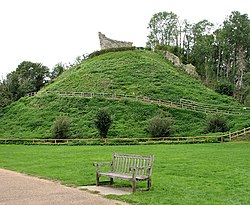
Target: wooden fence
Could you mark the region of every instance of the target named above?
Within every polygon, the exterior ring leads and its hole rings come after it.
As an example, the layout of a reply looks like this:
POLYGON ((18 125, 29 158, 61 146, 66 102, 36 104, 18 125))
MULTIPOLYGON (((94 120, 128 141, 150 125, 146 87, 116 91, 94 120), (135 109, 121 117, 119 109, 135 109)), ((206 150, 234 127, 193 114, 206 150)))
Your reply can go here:
MULTIPOLYGON (((44 93, 40 93, 40 95, 49 94, 53 94, 63 96, 68 96, 83 97, 88 98, 99 97, 111 99, 130 99, 144 102, 149 103, 153 103, 166 106, 176 107, 189 110, 206 113, 221 113, 234 115, 245 114, 250 114, 250 108, 246 107, 244 108, 222 107, 210 105, 207 105, 195 102, 190 100, 184 99, 180 99, 180 102, 176 102, 145 97, 130 95, 110 93, 104 93, 82 92, 61 92, 57 91, 51 92, 52 91, 48 91, 44 93)), ((37 94, 33 92, 34 93, 30 93, 26 95, 28 96, 33 96, 37 94)))
POLYGON ((12 139, 10 138, 0 138, 0 143, 3 144, 47 144, 51 145, 52 144, 57 145, 61 144, 68 145, 123 145, 125 144, 130 145, 162 144, 167 144, 190 143, 197 143, 228 142, 236 140, 241 136, 246 136, 250 131, 250 127, 237 131, 228 133, 228 134, 216 136, 205 136, 183 137, 174 137, 152 138, 108 138, 104 139, 94 138, 70 139, 33 139, 25 138, 27 139, 19 138, 12 139))

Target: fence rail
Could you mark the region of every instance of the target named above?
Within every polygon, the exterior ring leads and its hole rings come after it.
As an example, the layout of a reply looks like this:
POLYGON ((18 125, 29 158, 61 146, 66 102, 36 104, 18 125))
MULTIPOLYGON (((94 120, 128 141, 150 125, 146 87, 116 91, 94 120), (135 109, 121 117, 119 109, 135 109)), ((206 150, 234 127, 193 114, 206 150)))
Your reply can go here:
MULTIPOLYGON (((63 96, 68 96, 83 97, 87 98, 100 97, 111 99, 130 99, 148 103, 153 103, 166 106, 176 107, 184 109, 186 109, 198 112, 209 113, 221 113, 235 115, 246 114, 250 114, 250 108, 246 107, 238 108, 216 106, 203 104, 189 100, 185 99, 180 99, 180 102, 176 102, 165 100, 151 98, 131 95, 122 94, 108 93, 104 93, 82 92, 68 92, 54 91, 55 92, 48 91, 44 92, 46 93, 42 93, 39 95, 48 94, 53 94, 63 96)), ((32 93, 27 94, 27 96, 34 96, 37 94, 34 92, 32 93)))
POLYGON ((216 136, 204 136, 182 137, 173 137, 151 138, 108 138, 104 139, 94 138, 67 139, 41 139, 17 138, 13 139, 9 138, 0 138, 0 143, 5 144, 11 143, 13 144, 17 143, 26 144, 53 144, 58 145, 56 144, 75 145, 79 144, 82 145, 102 145, 125 144, 160 144, 183 143, 197 143, 220 142, 229 142, 237 139, 241 136, 247 135, 250 131, 250 127, 241 130, 222 135, 216 136))

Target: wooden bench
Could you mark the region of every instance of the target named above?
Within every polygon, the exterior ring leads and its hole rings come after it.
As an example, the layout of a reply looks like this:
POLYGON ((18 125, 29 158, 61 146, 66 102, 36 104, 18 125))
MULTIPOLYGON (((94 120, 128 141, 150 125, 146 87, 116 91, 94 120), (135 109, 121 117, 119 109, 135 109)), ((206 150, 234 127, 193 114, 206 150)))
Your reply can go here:
POLYGON ((136 182, 139 181, 143 181, 147 180, 148 181, 147 185, 147 190, 150 190, 151 184, 151 179, 152 169, 154 157, 153 155, 149 156, 132 155, 128 154, 120 154, 114 153, 111 162, 94 162, 93 165, 96 166, 96 185, 99 186, 99 178, 102 176, 110 178, 110 183, 112 184, 113 183, 113 179, 116 178, 130 181, 132 184, 132 189, 134 193, 136 190, 136 182), (101 167, 103 166, 109 166, 108 171, 106 172, 101 172, 101 167))

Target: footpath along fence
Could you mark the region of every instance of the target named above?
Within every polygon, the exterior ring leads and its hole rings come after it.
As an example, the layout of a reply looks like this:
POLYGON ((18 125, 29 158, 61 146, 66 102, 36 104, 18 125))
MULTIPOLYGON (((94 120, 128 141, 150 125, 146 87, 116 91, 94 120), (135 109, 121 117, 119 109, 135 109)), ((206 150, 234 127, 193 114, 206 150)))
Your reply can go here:
POLYGON ((12 139, 10 138, 0 138, 0 144, 36 144, 59 145, 102 145, 136 145, 159 144, 174 144, 183 143, 181 144, 190 143, 209 143, 228 142, 240 140, 242 136, 247 136, 250 132, 250 127, 241 130, 222 135, 216 136, 206 136, 184 137, 173 137, 151 138, 108 138, 104 139, 96 138, 92 138, 70 139, 33 139, 25 138, 27 139, 19 138, 12 139))
MULTIPOLYGON (((165 100, 151 98, 147 97, 143 97, 131 95, 106 93, 81 92, 61 92, 57 91, 53 92, 49 91, 44 92, 46 93, 41 93, 41 95, 48 94, 54 94, 56 95, 72 97, 72 96, 77 97, 91 98, 96 97, 100 97, 110 99, 130 99, 143 102, 149 103, 153 103, 161 105, 174 107, 191 110, 194 111, 206 113, 221 113, 235 115, 246 114, 250 114, 250 108, 246 107, 238 108, 209 105, 204 104, 189 100, 185 99, 180 99, 180 102, 176 102, 165 100)), ((34 92, 27 94, 27 96, 34 96, 37 94, 34 92)))

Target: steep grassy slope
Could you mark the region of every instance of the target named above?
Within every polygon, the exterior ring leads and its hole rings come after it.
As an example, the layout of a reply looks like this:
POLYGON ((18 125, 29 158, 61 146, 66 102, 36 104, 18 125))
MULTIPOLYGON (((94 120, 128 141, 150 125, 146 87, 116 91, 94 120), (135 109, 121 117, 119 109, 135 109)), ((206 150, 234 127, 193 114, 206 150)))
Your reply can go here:
POLYGON ((62 75, 52 84, 46 87, 46 90, 51 91, 75 91, 104 92, 124 94, 152 97, 164 100, 180 101, 181 97, 199 102, 226 106, 230 105, 239 106, 236 101, 229 97, 218 94, 204 86, 200 81, 193 78, 185 73, 181 70, 174 67, 165 60, 161 54, 148 51, 126 51, 124 52, 108 53, 83 62, 82 64, 75 68, 70 69, 62 75))
POLYGON ((0 137, 15 137, 20 138, 31 137, 38 138, 51 136, 51 129, 52 123, 57 116, 62 115, 66 115, 71 121, 71 136, 75 138, 90 137, 98 137, 98 134, 93 122, 94 116, 97 110, 103 107, 107 108, 111 111, 113 119, 113 125, 112 125, 109 133, 109 137, 147 137, 148 135, 146 131, 148 120, 156 115, 160 114, 173 117, 175 121, 175 135, 196 135, 200 133, 204 127, 205 123, 205 114, 197 113, 187 110, 176 109, 150 104, 127 100, 109 100, 98 98, 89 99, 78 97, 62 97, 54 95, 49 95, 42 97, 29 97, 23 98, 17 102, 6 108, 0 117, 0 137))
MULTIPOLYGON (((99 93, 104 92, 135 95, 177 101, 181 98, 185 98, 204 103, 211 103, 215 105, 232 106, 240 106, 237 102, 230 97, 222 96, 204 87, 199 81, 194 79, 180 70, 172 66, 160 55, 156 53, 145 51, 125 51, 127 52, 110 53, 102 55, 86 61, 79 65, 68 70, 52 83, 41 90, 39 94, 34 97, 25 97, 7 107, 0 112, 0 138, 15 137, 27 138, 32 137, 38 138, 51 136, 51 127, 55 118, 61 115, 66 115, 71 121, 71 137, 77 138, 88 137, 97 137, 98 133, 94 126, 93 119, 97 110, 104 107, 110 109, 114 122, 109 133, 109 137, 149 137, 146 130, 149 119, 159 114, 172 117, 174 121, 175 136, 201 135, 206 125, 206 114, 195 112, 183 109, 172 108, 159 105, 124 99, 116 100, 97 98, 89 99, 78 97, 65 97, 54 95, 39 95, 49 91, 80 91, 95 92, 99 93)), ((230 126, 231 130, 235 130, 250 126, 250 116, 242 115, 240 116, 229 116, 230 126)))

